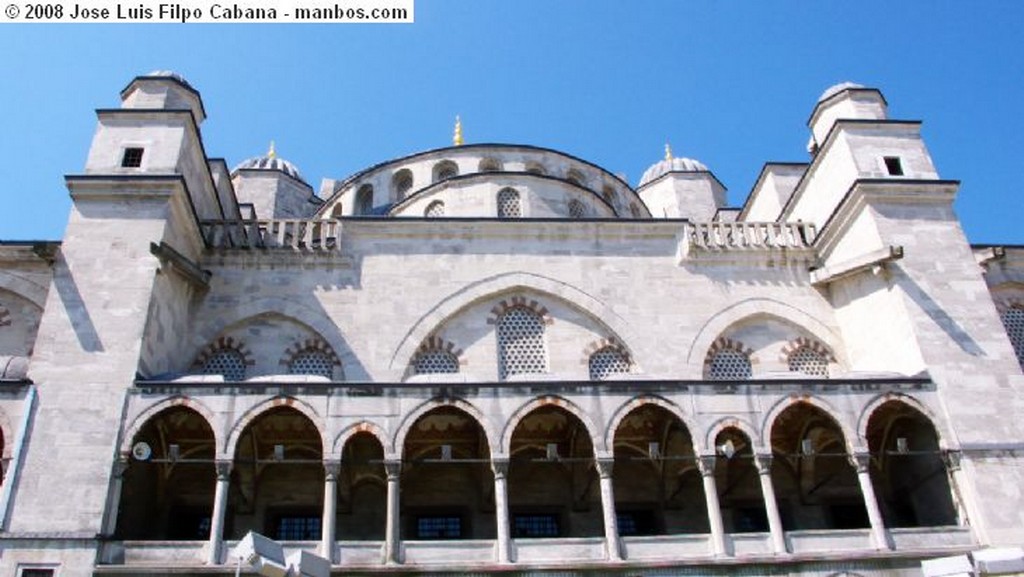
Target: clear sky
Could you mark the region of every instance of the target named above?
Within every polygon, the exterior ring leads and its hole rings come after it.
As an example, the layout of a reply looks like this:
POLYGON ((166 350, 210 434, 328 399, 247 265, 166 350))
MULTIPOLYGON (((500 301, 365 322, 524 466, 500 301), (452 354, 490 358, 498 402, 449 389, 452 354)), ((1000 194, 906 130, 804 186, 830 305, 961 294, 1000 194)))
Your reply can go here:
POLYGON ((1022 169, 1024 165, 1024 1, 692 1, 417 0, 414 25, 0 25, 0 103, 4 112, 0 142, 0 239, 59 239, 70 207, 62 175, 81 172, 95 126, 94 109, 119 106, 119 92, 134 76, 158 69, 177 70, 201 93, 209 118, 201 127, 207 153, 235 165, 248 157, 263 154, 272 139, 280 156, 293 161, 316 190, 322 178, 341 178, 383 160, 450 144, 454 115, 462 115, 467 143, 498 142, 530 144, 559 149, 625 175, 634 186, 645 168, 661 158, 666 138, 677 155, 701 159, 729 189, 730 204, 741 205, 765 161, 806 161, 807 119, 822 90, 845 79, 880 88, 890 104, 890 118, 924 120, 924 136, 941 177, 963 181, 956 207, 972 243, 1024 244, 1022 169))

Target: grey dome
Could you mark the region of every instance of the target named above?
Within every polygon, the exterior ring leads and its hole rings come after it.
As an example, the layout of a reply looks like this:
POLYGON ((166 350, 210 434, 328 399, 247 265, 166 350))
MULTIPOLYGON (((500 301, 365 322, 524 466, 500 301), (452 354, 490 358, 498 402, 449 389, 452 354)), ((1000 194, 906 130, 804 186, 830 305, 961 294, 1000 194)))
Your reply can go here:
POLYGON ((817 102, 822 102, 843 91, 849 89, 854 89, 865 88, 865 86, 857 83, 847 81, 836 84, 826 89, 819 98, 817 102))
POLYGON ((639 186, 641 187, 653 181, 670 172, 706 172, 709 170, 707 166, 697 160, 689 158, 671 158, 662 160, 648 168, 643 174, 639 186))
POLYGON ((250 158, 242 162, 234 168, 233 173, 243 169, 262 170, 275 170, 280 171, 300 181, 305 182, 296 166, 290 162, 275 155, 267 155, 263 156, 250 158))
POLYGON ((146 77, 166 77, 177 81, 190 88, 193 86, 181 75, 171 70, 154 70, 143 76, 146 77))

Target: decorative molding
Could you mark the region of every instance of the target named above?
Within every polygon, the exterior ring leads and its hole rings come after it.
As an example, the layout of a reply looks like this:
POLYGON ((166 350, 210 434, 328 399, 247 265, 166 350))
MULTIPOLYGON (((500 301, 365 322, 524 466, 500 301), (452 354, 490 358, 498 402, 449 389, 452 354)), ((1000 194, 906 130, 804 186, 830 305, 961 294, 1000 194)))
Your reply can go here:
POLYGON ((231 350, 235 351, 241 355, 246 366, 255 366, 255 360, 251 352, 242 341, 236 341, 232 336, 223 336, 218 338, 213 342, 204 347, 192 364, 192 369, 202 369, 210 358, 217 353, 226 350, 231 350))
POLYGON ((528 310, 541 318, 542 322, 546 325, 551 325, 553 320, 547 308, 542 306, 535 300, 516 295, 507 299, 503 299, 491 309, 490 314, 487 319, 487 324, 494 325, 507 313, 513 309, 519 308, 528 310))
POLYGON ((782 347, 779 361, 788 363, 792 355, 801 349, 806 348, 822 356, 825 361, 829 363, 837 363, 836 358, 828 347, 819 341, 803 337, 798 337, 782 347))
POLYGON ((718 337, 709 348, 705 356, 704 363, 705 367, 709 367, 717 353, 724 350, 729 350, 741 353, 748 358, 751 365, 755 365, 758 361, 753 355, 753 350, 740 342, 724 337, 718 337))
POLYGON ((609 349, 617 352, 622 355, 626 362, 632 367, 634 364, 632 357, 628 349, 623 344, 613 337, 606 337, 591 342, 584 348, 581 360, 581 365, 588 366, 592 355, 602 350, 609 349))
POLYGON ((314 337, 290 346, 285 350, 284 355, 279 361, 279 365, 290 366, 298 356, 305 353, 314 352, 324 353, 327 357, 333 366, 341 366, 341 361, 331 346, 325 341, 318 337, 314 337))
POLYGON ((462 356, 464 351, 451 342, 434 335, 430 335, 422 342, 411 359, 409 365, 414 368, 421 356, 434 352, 443 352, 452 355, 456 360, 460 367, 466 365, 468 361, 462 356))

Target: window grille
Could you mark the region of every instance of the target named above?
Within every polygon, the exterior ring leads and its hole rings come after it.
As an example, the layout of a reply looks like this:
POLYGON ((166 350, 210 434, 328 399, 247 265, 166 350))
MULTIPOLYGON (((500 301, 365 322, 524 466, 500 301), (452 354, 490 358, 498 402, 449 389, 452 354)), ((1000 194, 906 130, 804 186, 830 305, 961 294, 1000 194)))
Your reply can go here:
POLYGON ((434 178, 434 182, 438 182, 452 178, 458 175, 458 169, 457 165, 449 161, 445 161, 437 164, 435 167, 434 178))
POLYGON ((513 533, 515 538, 545 538, 558 537, 560 534, 558 518, 554 515, 514 515, 513 520, 513 533))
POLYGON ((828 361, 822 354, 806 346, 802 346, 790 354, 788 358, 789 371, 805 374, 811 376, 828 377, 828 361))
POLYGON ((589 360, 589 372, 591 380, 602 380, 611 375, 627 373, 630 371, 630 364, 628 358, 620 351, 613 348, 607 347, 592 354, 589 360))
POLYGON ((723 349, 716 352, 709 363, 708 374, 708 378, 718 380, 736 380, 749 379, 752 375, 752 369, 750 361, 746 354, 736 350, 730 349, 723 349))
POLYGON ((568 205, 569 213, 570 218, 576 219, 580 219, 585 217, 586 213, 586 209, 582 202, 574 199, 569 201, 568 205))
POLYGON ((416 531, 416 538, 426 540, 458 539, 462 537, 462 527, 461 518, 457 516, 422 516, 417 518, 416 531))
POLYGON ((504 313, 497 324, 497 331, 499 355, 499 377, 504 379, 512 375, 526 373, 547 373, 547 363, 544 336, 544 325, 542 319, 526 308, 514 308, 504 313))
POLYGON ((429 204, 425 210, 424 216, 428 218, 442 217, 445 213, 445 207, 443 201, 434 201, 429 204))
POLYGON ((1018 307, 1014 307, 1007 310, 1002 317, 1002 321, 1006 330, 1016 355, 1018 361, 1024 368, 1024 308, 1018 307))
POLYGON ((317 516, 283 516, 278 518, 274 530, 276 540, 287 541, 298 541, 319 540, 321 537, 321 517, 317 516))
POLYGON ((418 355, 415 361, 415 370, 417 374, 459 373, 459 364, 457 358, 452 354, 446 351, 438 350, 432 350, 418 355))
POLYGON ((333 379, 334 369, 334 364, 326 353, 314 350, 298 353, 292 360, 289 365, 289 373, 295 375, 318 375, 323 376, 329 379, 333 379))
POLYGON ((123 167, 130 168, 141 167, 141 163, 144 151, 144 148, 133 148, 124 149, 121 166, 123 167))
POLYGON ((516 218, 520 218, 522 214, 519 191, 511 189, 504 189, 499 192, 497 201, 498 207, 498 217, 507 219, 516 218))
POLYGON ((239 351, 232 349, 222 349, 215 352, 207 358, 202 369, 202 374, 218 374, 222 375, 226 381, 241 381, 245 379, 246 365, 244 357, 239 351))

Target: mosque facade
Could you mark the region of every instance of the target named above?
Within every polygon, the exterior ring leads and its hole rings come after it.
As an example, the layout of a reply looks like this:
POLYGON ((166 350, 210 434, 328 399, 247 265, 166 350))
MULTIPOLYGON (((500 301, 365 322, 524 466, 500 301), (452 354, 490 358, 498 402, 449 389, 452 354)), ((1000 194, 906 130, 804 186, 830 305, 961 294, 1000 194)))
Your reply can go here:
POLYGON ((234 167, 206 153, 199 129, 206 115, 199 92, 178 75, 158 71, 135 79, 121 92, 122 107, 100 110, 84 171, 64 177, 73 202, 65 234, 59 241, 0 241, 0 428, 4 474, 0 494, 0 572, 18 577, 234 574, 236 544, 249 530, 329 559, 334 573, 693 575, 920 575, 922 560, 1024 543, 1024 247, 970 245, 952 208, 959 182, 939 176, 915 120, 890 119, 880 90, 846 82, 826 90, 811 112, 807 163, 766 163, 742 207, 727 206, 724 186, 704 163, 666 153, 635 185, 584 159, 539 146, 464 143, 458 127, 452 146, 388 160, 314 190, 295 165, 271 151, 234 167))

